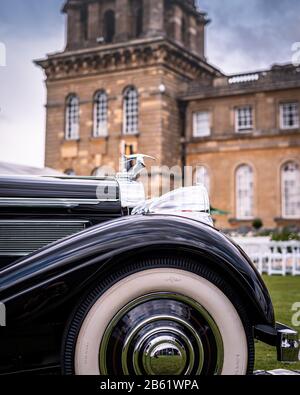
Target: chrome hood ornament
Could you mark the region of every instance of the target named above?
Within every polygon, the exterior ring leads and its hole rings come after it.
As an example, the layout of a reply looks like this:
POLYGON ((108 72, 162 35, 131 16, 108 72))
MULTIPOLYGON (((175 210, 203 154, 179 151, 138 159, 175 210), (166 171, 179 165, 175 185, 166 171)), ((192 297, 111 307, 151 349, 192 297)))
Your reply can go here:
POLYGON ((134 155, 123 155, 121 159, 120 170, 116 178, 118 182, 120 187, 121 197, 121 201, 122 207, 131 209, 142 202, 145 202, 146 199, 144 187, 142 183, 136 181, 138 176, 146 167, 144 159, 147 158, 154 160, 156 159, 152 157, 147 155, 139 154, 134 155), (134 165, 130 167, 131 161, 135 161, 134 165))
POLYGON ((151 159, 155 161, 156 159, 153 157, 148 155, 140 154, 135 154, 133 155, 123 155, 121 159, 121 171, 117 176, 118 180, 119 179, 136 180, 141 171, 145 169, 146 167, 144 160, 146 158, 151 159), (128 164, 133 161, 136 161, 135 165, 128 169, 128 164))

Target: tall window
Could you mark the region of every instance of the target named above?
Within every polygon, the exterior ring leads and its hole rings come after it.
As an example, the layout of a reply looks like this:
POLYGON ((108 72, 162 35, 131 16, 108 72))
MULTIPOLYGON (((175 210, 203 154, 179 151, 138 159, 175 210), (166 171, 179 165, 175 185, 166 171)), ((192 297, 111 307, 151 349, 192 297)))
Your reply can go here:
POLYGON ((181 20, 181 39, 183 44, 187 44, 188 33, 187 30, 187 23, 185 18, 184 16, 181 20))
POLYGON ((137 11, 136 22, 136 36, 137 38, 141 36, 143 32, 143 7, 139 7, 137 11))
POLYGON ((292 103, 285 103, 280 105, 280 125, 281 129, 291 129, 298 128, 300 127, 299 116, 299 104, 298 102, 294 102, 292 103))
POLYGON ((85 4, 81 10, 80 16, 81 20, 82 34, 84 40, 88 40, 88 22, 89 24, 88 17, 88 8, 86 4, 85 4))
POLYGON ((253 129, 253 110, 251 106, 246 106, 244 107, 236 108, 235 113, 235 124, 236 132, 239 133, 250 131, 253 129))
POLYGON ((196 169, 195 175, 195 179, 194 181, 196 185, 200 184, 204 185, 208 192, 209 194, 210 192, 210 179, 208 171, 206 167, 204 166, 198 166, 196 169))
POLYGON ((282 214, 284 218, 300 218, 300 166, 295 162, 287 162, 282 168, 281 172, 282 192, 282 214))
POLYGON ((115 14, 113 10, 109 10, 105 12, 104 17, 104 25, 103 23, 104 28, 104 32, 103 36, 104 36, 105 43, 112 43, 114 39, 115 33, 115 14))
POLYGON ((139 112, 138 93, 135 87, 128 87, 124 93, 124 106, 123 110, 124 114, 123 133, 127 135, 138 134, 138 118, 139 112))
POLYGON ((94 98, 94 112, 93 133, 93 137, 104 137, 108 135, 108 104, 107 95, 105 91, 100 91, 98 92, 97 92, 94 98))
POLYGON ((253 218, 254 214, 254 183, 253 170, 250 166, 246 165, 242 165, 237 169, 236 174, 236 203, 237 219, 249 219, 253 218))
POLYGON ((201 111, 203 112, 197 112, 193 113, 193 136, 196 137, 202 137, 209 136, 211 133, 211 119, 210 112, 206 111, 201 111))
POLYGON ((77 96, 75 95, 70 95, 67 100, 66 107, 66 125, 65 136, 66 140, 75 140, 79 138, 79 100, 77 96))
MULTIPOLYGON (((124 141, 122 141, 121 144, 121 155, 125 155, 127 156, 132 155, 137 153, 136 145, 134 144, 129 144, 124 141)), ((128 172, 132 167, 134 165, 133 161, 127 161, 126 164, 126 168, 128 172)))

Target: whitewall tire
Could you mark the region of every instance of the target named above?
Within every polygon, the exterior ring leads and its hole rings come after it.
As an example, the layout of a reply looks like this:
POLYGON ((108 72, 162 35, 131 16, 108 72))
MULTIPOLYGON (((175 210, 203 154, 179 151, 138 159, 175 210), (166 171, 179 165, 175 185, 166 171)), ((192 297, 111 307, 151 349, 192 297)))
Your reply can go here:
POLYGON ((205 267, 198 273, 190 271, 188 264, 179 264, 174 267, 156 267, 149 263, 140 265, 140 270, 129 269, 126 275, 122 274, 119 279, 114 276, 113 284, 102 291, 98 288, 90 298, 89 305, 81 306, 75 316, 67 333, 65 348, 68 352, 64 362, 66 369, 65 373, 80 375, 118 374, 173 374, 205 374, 244 375, 248 373, 253 356, 252 338, 249 344, 249 330, 242 321, 239 310, 212 279, 218 280, 218 276, 205 267))

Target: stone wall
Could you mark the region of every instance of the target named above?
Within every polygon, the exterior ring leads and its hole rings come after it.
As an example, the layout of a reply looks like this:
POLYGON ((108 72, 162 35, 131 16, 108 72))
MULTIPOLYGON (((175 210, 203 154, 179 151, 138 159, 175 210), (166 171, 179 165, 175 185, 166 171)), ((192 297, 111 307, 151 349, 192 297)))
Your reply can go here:
POLYGON ((150 67, 146 69, 131 71, 126 71, 96 76, 48 82, 47 86, 48 91, 46 149, 46 165, 64 171, 71 168, 79 175, 90 175, 94 168, 101 165, 108 165, 117 168, 121 150, 120 146, 123 141, 134 144, 137 151, 156 157, 158 165, 165 164, 170 166, 180 163, 180 134, 178 118, 178 108, 175 91, 180 81, 179 77, 172 73, 167 72, 163 67, 150 67), (122 136, 123 112, 123 91, 128 85, 134 85, 139 91, 139 134, 135 136, 122 136), (107 138, 92 138, 93 116, 93 98, 96 91, 103 89, 107 92, 109 101, 108 124, 109 134, 107 138), (68 141, 64 140, 65 120, 65 101, 70 92, 74 93, 80 98, 80 141, 68 141), (165 86, 165 92, 160 92, 161 86, 165 86))
POLYGON ((281 218, 281 183, 280 171, 283 164, 290 160, 297 160, 300 164, 300 129, 280 131, 280 116, 279 106, 281 102, 290 101, 299 101, 300 95, 300 89, 294 89, 269 92, 196 100, 188 103, 186 132, 187 140, 187 164, 194 166, 204 165, 209 172, 211 189, 211 198, 213 206, 231 212, 228 216, 216 218, 218 226, 227 228, 231 227, 250 226, 252 221, 236 221, 235 172, 238 166, 242 164, 250 164, 254 171, 255 218, 261 218, 267 228, 272 228, 278 225, 300 224, 300 220, 285 220, 281 218), (196 111, 212 111, 212 127, 211 136, 206 138, 192 138, 192 114, 196 111), (235 133, 234 111, 237 106, 252 105, 254 110, 254 130, 245 134, 235 133))
POLYGON ((91 47, 104 44, 101 38, 105 37, 105 23, 104 18, 106 10, 112 10, 115 15, 115 22, 116 30, 113 42, 119 43, 144 37, 154 37, 163 36, 174 41, 203 59, 205 58, 204 50, 205 30, 204 28, 208 21, 203 13, 199 13, 192 2, 188 3, 184 0, 108 0, 104 1, 96 0, 68 0, 64 7, 64 11, 67 15, 68 32, 67 39, 67 50, 72 50, 80 48, 91 47), (137 35, 137 18, 142 14, 142 31, 140 35, 137 35), (141 14, 138 12, 141 7, 141 14))
POLYGON ((279 104, 286 101, 300 101, 300 70, 290 65, 282 67, 276 66, 270 70, 245 76, 228 77, 206 62, 204 50, 206 15, 196 10, 193 1, 175 0, 85 0, 68 0, 64 8, 68 16, 68 41, 66 50, 37 62, 45 70, 47 81, 46 165, 61 171, 73 169, 77 175, 91 175, 95 168, 106 165, 117 169, 123 144, 133 145, 134 150, 157 158, 156 165, 172 166, 185 164, 194 166, 203 165, 207 167, 210 177, 212 206, 231 212, 226 216, 217 217, 217 225, 224 228, 251 225, 251 221, 236 221, 235 192, 235 171, 240 164, 249 163, 254 168, 255 191, 255 216, 262 219, 266 227, 295 223, 299 224, 299 220, 287 221, 281 218, 280 167, 288 160, 300 161, 300 130, 280 131, 279 104), (133 84, 139 92, 139 134, 134 136, 122 135, 123 115, 123 90, 133 84), (103 88, 108 96, 108 138, 93 138, 93 99, 95 92, 103 88), (73 92, 80 98, 80 139, 76 141, 65 141, 65 111, 66 99, 73 92), (252 133, 240 134, 235 133, 235 107, 252 105, 254 112, 254 127, 252 133), (205 138, 194 138, 192 133, 193 115, 197 111, 211 111, 211 136, 205 138), (104 14, 109 10, 115 11, 116 27, 113 43, 97 42, 104 34, 104 14), (138 14, 143 19, 141 36, 136 37, 138 14), (87 6, 87 20, 82 19, 82 4, 87 6), (83 22, 87 22, 87 31, 83 27, 83 22), (142 3, 143 13, 138 12, 142 3))

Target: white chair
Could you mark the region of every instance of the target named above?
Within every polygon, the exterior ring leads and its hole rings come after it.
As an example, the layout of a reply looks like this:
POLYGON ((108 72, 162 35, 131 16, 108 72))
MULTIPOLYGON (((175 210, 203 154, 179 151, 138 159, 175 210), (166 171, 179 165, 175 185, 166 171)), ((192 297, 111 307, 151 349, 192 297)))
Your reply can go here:
POLYGON ((275 275, 279 275, 286 276, 287 272, 286 271, 286 248, 284 244, 279 242, 270 242, 269 245, 268 267, 268 275, 270 276, 275 275))
POLYGON ((299 242, 295 241, 297 242, 292 243, 291 247, 292 251, 292 273, 290 273, 294 276, 300 275, 300 242, 299 242))
POLYGON ((300 274, 300 242, 298 241, 276 242, 258 238, 237 238, 236 241, 244 250, 253 262, 260 274, 277 275, 285 276, 288 274, 295 276, 300 274))
POLYGON ((266 262, 265 257, 266 249, 264 245, 257 243, 259 244, 253 243, 246 243, 241 245, 241 246, 250 258, 260 274, 263 274, 265 271, 265 264, 266 262))

